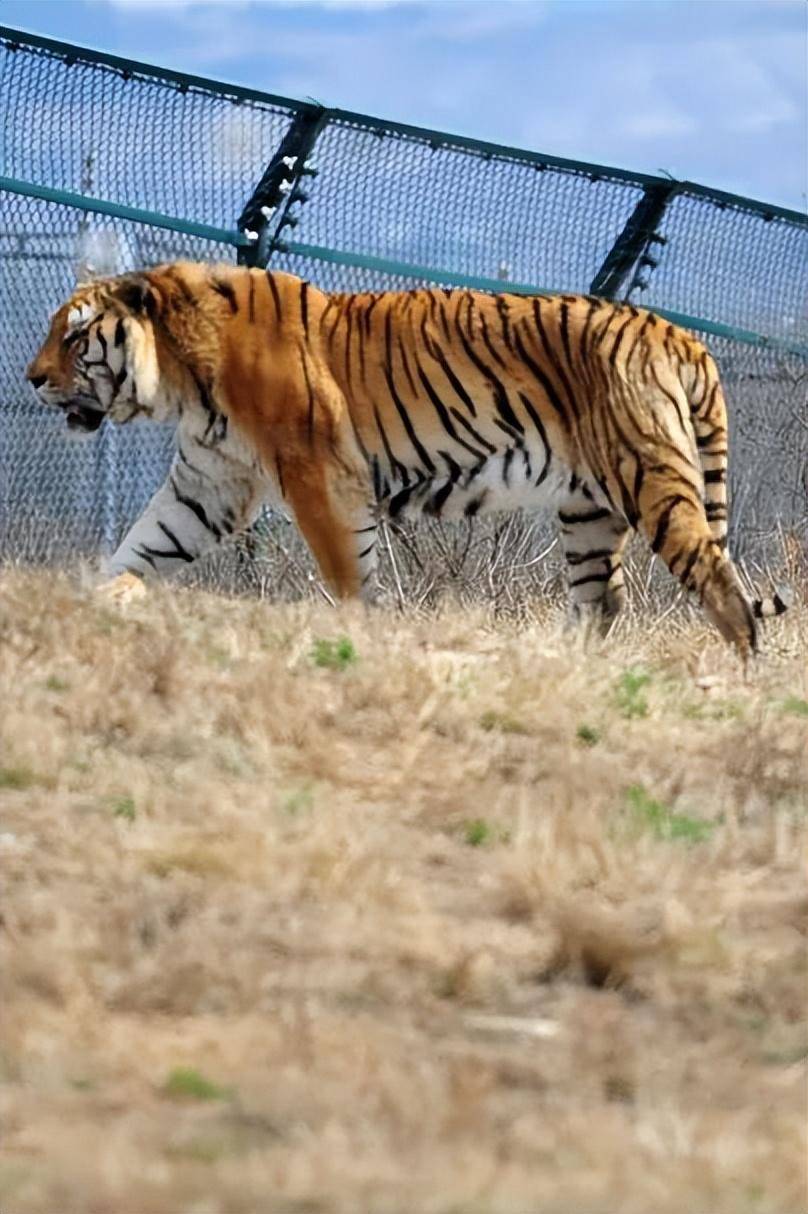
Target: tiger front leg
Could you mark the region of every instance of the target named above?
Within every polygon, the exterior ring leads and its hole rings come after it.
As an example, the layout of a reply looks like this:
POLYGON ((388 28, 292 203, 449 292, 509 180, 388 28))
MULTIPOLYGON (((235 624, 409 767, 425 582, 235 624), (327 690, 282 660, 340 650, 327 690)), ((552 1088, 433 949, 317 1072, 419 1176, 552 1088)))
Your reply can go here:
POLYGON ((370 603, 375 596, 375 573, 377 561, 377 521, 375 504, 368 475, 360 468, 351 469, 343 465, 318 465, 313 462, 308 466, 298 467, 290 478, 286 496, 300 531, 310 550, 329 589, 340 599, 358 598, 370 603))
POLYGON ((166 480, 110 559, 105 563, 104 572, 112 578, 98 589, 113 601, 126 602, 137 596, 137 585, 145 578, 170 576, 210 551, 225 538, 242 530, 256 517, 263 498, 261 480, 251 468, 218 451, 184 451, 182 443, 166 480))

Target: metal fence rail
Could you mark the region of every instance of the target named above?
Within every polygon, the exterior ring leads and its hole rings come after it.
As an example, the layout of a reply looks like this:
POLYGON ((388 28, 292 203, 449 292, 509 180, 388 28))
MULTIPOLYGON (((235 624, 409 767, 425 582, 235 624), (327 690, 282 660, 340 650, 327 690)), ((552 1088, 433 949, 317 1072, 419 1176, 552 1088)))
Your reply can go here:
POLYGON ((0 95, 4 111, 0 173, 0 551, 43 557, 74 548, 112 547, 164 476, 172 437, 158 427, 102 428, 97 437, 75 444, 31 397, 22 373, 52 311, 71 290, 82 267, 99 258, 109 273, 183 257, 274 265, 309 278, 325 289, 385 289, 432 282, 524 291, 591 291, 649 306, 704 335, 720 362, 731 410, 733 539, 736 550, 760 545, 776 525, 805 530, 808 513, 808 217, 689 183, 526 152, 296 101, 141 64, 0 27, 0 95))

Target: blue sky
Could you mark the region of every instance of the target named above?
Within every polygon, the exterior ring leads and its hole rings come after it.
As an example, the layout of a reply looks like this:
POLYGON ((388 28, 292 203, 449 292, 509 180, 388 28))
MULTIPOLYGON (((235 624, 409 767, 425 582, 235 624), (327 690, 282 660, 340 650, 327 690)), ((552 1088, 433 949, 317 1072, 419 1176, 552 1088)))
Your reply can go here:
POLYGON ((5 0, 0 5, 2 22, 131 57, 373 114, 565 156, 650 172, 660 171, 805 211, 808 188, 808 8, 803 0, 398 0, 61 0, 5 0))

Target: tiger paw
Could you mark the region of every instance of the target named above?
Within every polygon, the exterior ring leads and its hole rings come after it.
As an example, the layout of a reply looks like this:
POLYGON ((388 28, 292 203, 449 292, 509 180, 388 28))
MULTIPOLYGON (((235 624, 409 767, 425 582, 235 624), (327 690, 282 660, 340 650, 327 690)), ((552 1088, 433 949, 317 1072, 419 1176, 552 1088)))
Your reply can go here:
POLYGON ((98 586, 95 593, 108 601, 121 605, 127 605, 147 595, 147 588, 145 582, 137 575, 127 571, 120 574, 98 586))

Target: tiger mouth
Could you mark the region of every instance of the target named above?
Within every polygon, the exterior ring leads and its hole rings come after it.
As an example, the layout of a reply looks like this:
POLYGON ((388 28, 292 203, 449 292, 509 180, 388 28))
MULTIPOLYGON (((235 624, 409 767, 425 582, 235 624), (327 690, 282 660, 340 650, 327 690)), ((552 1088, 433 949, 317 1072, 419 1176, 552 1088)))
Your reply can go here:
POLYGON ((82 401, 72 401, 66 407, 66 419, 68 429, 88 433, 95 432, 100 426, 105 416, 104 412, 82 401))

